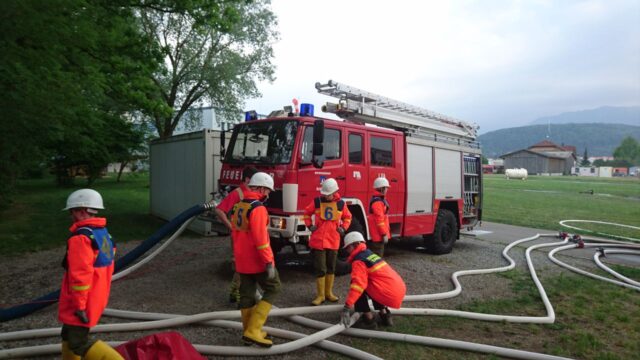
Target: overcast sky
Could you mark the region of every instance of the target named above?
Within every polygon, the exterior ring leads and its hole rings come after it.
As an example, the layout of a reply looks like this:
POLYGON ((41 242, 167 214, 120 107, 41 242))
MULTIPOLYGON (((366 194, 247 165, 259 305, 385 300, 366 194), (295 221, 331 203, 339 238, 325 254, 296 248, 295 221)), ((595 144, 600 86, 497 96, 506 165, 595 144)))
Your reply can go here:
POLYGON ((290 1, 273 0, 272 9, 278 17, 279 42, 275 44, 276 80, 272 83, 260 83, 263 98, 247 100, 246 107, 264 114, 290 104, 293 98, 314 104, 320 117, 319 106, 333 99, 316 93, 314 82, 326 82, 330 79, 480 125, 480 133, 502 128, 525 125, 539 117, 609 105, 614 106, 640 105, 640 0, 599 0, 587 1, 525 0, 431 1, 395 0, 391 1, 321 0, 290 1))

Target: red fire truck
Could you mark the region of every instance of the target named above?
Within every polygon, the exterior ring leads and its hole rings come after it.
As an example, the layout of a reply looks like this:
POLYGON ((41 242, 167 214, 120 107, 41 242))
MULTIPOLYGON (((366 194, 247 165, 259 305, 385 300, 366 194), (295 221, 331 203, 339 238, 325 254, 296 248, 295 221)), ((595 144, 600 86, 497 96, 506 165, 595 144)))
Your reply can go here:
POLYGON ((338 103, 328 103, 322 107, 323 111, 335 114, 343 120, 324 119, 314 116, 312 104, 301 104, 298 114, 290 108, 272 114, 264 119, 257 119, 254 112, 247 113, 246 121, 234 127, 224 154, 219 183, 219 189, 237 186, 240 182, 242 169, 246 166, 253 166, 274 176, 275 190, 266 202, 270 218, 268 227, 273 248, 276 252, 290 244, 297 253, 304 251, 310 233, 302 221, 303 209, 319 192, 322 181, 328 178, 336 179, 343 197, 355 219, 353 226, 367 237, 369 233, 366 219, 369 201, 373 193, 372 184, 374 179, 382 176, 388 179, 391 186, 387 195, 390 206, 389 216, 393 242, 404 237, 423 236, 427 250, 437 254, 450 253, 461 229, 474 227, 482 218, 482 172, 480 147, 476 140, 477 127, 441 114, 396 101, 330 80, 327 84, 316 83, 317 92, 337 98, 338 103))

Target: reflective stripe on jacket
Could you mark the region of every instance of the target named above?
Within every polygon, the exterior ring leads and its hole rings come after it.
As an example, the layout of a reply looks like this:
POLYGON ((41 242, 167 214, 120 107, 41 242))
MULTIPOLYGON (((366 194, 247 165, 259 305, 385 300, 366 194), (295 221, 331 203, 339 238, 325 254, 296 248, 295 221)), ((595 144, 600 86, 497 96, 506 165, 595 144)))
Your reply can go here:
POLYGON ((255 192, 249 190, 244 193, 244 199, 235 205, 232 211, 232 234, 236 271, 243 274, 255 274, 265 272, 266 264, 274 262, 274 257, 270 244, 269 235, 267 230, 268 222, 268 213, 266 207, 262 205, 259 200, 261 195, 255 192))
POLYGON ((64 324, 88 327, 92 327, 97 324, 108 302, 110 292, 111 280, 114 268, 115 247, 106 227, 106 218, 90 218, 73 224, 70 230, 72 234, 67 241, 66 263, 67 267, 63 278, 59 301, 59 320, 64 324), (74 314, 77 310, 85 310, 89 320, 87 324, 82 323, 74 314))
POLYGON ((372 299, 385 306, 393 308, 400 308, 406 292, 406 287, 404 282, 398 273, 378 255, 367 249, 365 243, 360 243, 349 256, 348 261, 352 264, 351 279, 351 285, 345 303, 351 307, 365 291, 372 299))
POLYGON ((376 242, 381 242, 384 235, 390 238, 390 227, 388 215, 389 205, 383 195, 378 193, 373 196, 370 202, 367 218, 371 241, 376 242))
POLYGON ((337 231, 339 225, 346 231, 349 227, 352 220, 352 215, 343 199, 341 200, 339 194, 335 193, 333 201, 323 201, 321 197, 316 198, 305 208, 303 218, 306 226, 310 227, 312 224, 311 216, 315 214, 315 225, 317 228, 311 235, 309 242, 311 248, 320 250, 325 249, 337 250, 340 245, 340 235, 337 231))

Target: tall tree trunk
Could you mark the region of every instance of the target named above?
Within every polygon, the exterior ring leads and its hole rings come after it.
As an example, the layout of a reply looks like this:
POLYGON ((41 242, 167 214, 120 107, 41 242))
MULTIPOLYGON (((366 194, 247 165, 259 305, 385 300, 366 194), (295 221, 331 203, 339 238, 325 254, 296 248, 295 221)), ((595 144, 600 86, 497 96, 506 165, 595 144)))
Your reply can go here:
POLYGON ((120 182, 120 181, 123 171, 128 163, 128 161, 127 160, 120 162, 120 167, 116 181, 116 182, 120 182))

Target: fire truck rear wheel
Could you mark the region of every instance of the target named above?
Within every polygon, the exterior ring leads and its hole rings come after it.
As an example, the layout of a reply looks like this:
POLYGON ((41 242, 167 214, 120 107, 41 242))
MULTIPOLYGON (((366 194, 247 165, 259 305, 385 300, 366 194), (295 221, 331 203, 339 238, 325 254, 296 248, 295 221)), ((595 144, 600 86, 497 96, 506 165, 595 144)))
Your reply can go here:
POLYGON ((449 210, 440 208, 436 221, 435 229, 433 234, 427 235, 424 236, 424 244, 427 252, 438 255, 450 253, 452 250, 457 237, 457 233, 456 216, 449 210))

